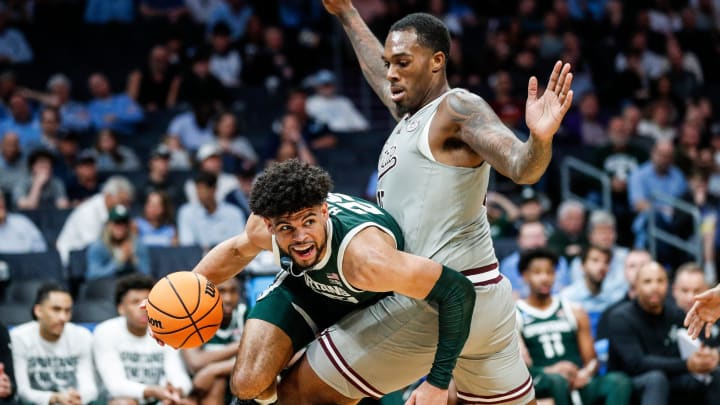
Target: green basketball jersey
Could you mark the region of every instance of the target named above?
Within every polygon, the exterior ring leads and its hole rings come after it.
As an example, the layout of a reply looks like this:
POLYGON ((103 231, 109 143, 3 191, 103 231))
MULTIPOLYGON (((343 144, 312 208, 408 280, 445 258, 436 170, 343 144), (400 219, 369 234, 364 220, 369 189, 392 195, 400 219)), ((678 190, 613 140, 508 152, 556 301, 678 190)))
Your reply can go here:
POLYGON ((551 306, 544 310, 532 307, 522 300, 517 302, 518 320, 518 326, 533 362, 533 366, 543 367, 551 365, 563 360, 573 362, 582 368, 582 361, 577 340, 577 322, 569 305, 554 296, 551 306))
POLYGON ((344 276, 342 266, 345 250, 352 238, 359 232, 368 227, 376 227, 393 237, 397 249, 402 250, 404 246, 403 234, 399 226, 387 212, 372 203, 342 194, 330 193, 327 199, 329 214, 329 219, 327 223, 327 246, 326 251, 321 261, 312 268, 301 273, 301 269, 295 269, 290 258, 281 253, 273 236, 273 252, 276 256, 276 260, 288 274, 278 280, 296 293, 301 294, 309 288, 315 293, 339 302, 353 305, 368 303, 379 298, 382 294, 360 290, 353 287, 348 283, 344 276))

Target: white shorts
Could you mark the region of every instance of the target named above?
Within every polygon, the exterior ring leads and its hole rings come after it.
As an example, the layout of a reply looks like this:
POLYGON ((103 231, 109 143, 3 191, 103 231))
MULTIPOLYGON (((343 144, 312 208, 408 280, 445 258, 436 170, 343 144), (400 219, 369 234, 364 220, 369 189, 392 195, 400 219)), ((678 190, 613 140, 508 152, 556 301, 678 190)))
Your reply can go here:
MULTIPOLYGON (((320 337, 309 346, 307 354, 310 365, 319 377, 338 392, 349 398, 373 397, 378 398, 409 385, 427 375, 433 362, 438 340, 438 317, 436 308, 428 302, 392 294, 371 306, 348 316, 322 333, 320 337)), ((505 404, 526 403, 534 398, 533 382, 526 366, 521 358, 515 321, 515 304, 512 297, 510 282, 499 276, 497 282, 476 287, 476 300, 470 334, 459 358, 453 374, 459 398, 468 403, 481 404, 505 404)))

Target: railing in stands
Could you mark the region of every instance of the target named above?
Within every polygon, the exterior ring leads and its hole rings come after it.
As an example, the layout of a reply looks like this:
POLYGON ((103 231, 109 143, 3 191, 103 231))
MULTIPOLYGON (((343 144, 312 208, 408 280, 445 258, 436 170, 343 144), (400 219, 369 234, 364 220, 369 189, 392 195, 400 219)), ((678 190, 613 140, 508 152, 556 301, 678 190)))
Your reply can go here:
POLYGON ((695 258, 696 263, 703 264, 703 245, 700 239, 700 233, 699 233, 701 221, 700 212, 697 207, 687 202, 663 193, 653 193, 650 205, 648 224, 648 247, 653 257, 657 257, 657 242, 661 241, 686 252, 695 258), (685 240, 677 236, 658 227, 655 214, 659 213, 657 205, 658 202, 672 206, 673 210, 678 210, 683 212, 692 217, 694 228, 689 238, 685 240))
POLYGON ((602 209, 608 212, 612 212, 611 180, 609 176, 604 172, 591 165, 571 156, 567 156, 563 160, 561 168, 561 174, 562 196, 563 200, 573 199, 579 201, 591 210, 602 209), (601 185, 601 206, 591 200, 572 191, 572 171, 577 171, 584 175, 592 178, 598 181, 601 185))

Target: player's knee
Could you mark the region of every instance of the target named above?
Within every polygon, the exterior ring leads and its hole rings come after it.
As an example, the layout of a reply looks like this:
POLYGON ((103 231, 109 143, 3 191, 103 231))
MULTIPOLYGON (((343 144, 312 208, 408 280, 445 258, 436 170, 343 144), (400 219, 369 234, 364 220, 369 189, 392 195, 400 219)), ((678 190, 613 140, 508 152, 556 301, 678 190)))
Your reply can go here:
POLYGON ((542 376, 547 380, 547 384, 552 386, 552 389, 557 390, 563 392, 569 392, 569 383, 567 379, 559 374, 549 373, 542 376))

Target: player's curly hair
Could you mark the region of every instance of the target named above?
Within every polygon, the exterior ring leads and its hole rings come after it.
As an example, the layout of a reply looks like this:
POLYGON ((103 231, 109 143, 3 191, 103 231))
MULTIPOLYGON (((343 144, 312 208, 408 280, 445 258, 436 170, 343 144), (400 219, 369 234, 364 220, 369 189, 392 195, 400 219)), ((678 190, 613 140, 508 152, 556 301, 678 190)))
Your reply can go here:
POLYGON ((322 168, 308 164, 297 159, 292 159, 279 163, 275 163, 268 167, 257 179, 252 188, 249 204, 253 213, 266 218, 273 218, 292 213, 321 204, 325 201, 333 185, 329 174, 322 168))

